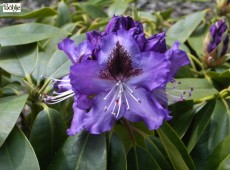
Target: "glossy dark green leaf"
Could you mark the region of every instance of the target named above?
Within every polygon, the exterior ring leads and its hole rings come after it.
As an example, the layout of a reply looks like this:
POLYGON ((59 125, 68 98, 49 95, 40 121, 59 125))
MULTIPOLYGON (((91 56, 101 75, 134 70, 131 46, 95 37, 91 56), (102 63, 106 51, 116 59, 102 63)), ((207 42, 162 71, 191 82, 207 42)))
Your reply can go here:
POLYGON ((194 147, 200 138, 206 127, 207 127, 208 123, 209 122, 215 106, 215 100, 214 100, 207 102, 207 103, 201 110, 200 109, 194 117, 193 121, 189 130, 189 133, 185 134, 187 135, 186 138, 188 151, 191 152, 194 147))
POLYGON ((39 161, 40 165, 42 169, 46 169, 47 165, 49 165, 50 162, 54 154, 58 149, 67 137, 66 132, 66 126, 60 114, 60 113, 55 110, 50 108, 46 108, 46 109, 38 113, 37 117, 35 119, 31 130, 30 137, 29 139, 34 149, 39 161))
POLYGON ((60 27, 68 23, 72 22, 70 10, 69 11, 68 7, 64 1, 62 1, 58 3, 58 7, 57 12, 58 12, 57 19, 57 26, 60 27))
POLYGON ((51 16, 56 15, 56 11, 51 8, 49 8, 47 7, 36 10, 21 9, 21 12, 20 13, 14 12, 3 12, 2 6, 0 6, 0 18, 19 18, 23 19, 40 18, 47 17, 51 16))
POLYGON ((127 129, 127 128, 124 127, 124 126, 117 124, 116 124, 114 128, 114 132, 119 136, 123 143, 125 148, 126 153, 128 153, 128 152, 130 149, 132 145, 132 140, 130 135, 127 129))
POLYGON ((104 18, 102 17, 107 17, 107 14, 101 9, 97 7, 99 6, 88 4, 81 4, 79 7, 86 13, 90 16, 94 18, 100 17, 104 18))
POLYGON ((180 20, 171 27, 170 28, 167 32, 167 39, 170 45, 172 45, 175 40, 177 40, 181 42, 182 43, 184 43, 189 37, 201 22, 203 19, 206 13, 206 11, 200 11, 191 14, 185 17, 186 18, 180 20))
POLYGON ((182 138, 184 136, 188 129, 192 121, 193 117, 200 108, 204 106, 204 104, 200 106, 200 104, 196 105, 195 105, 191 108, 190 109, 188 105, 186 105, 188 102, 192 103, 191 101, 187 101, 182 103, 181 102, 176 104, 177 107, 179 107, 179 105, 183 105, 187 106, 184 108, 188 108, 186 110, 182 110, 181 107, 173 112, 172 114, 173 118, 174 119, 170 120, 170 124, 177 133, 180 138, 182 138))
POLYGON ((127 156, 127 158, 128 170, 154 170, 161 170, 155 159, 147 152, 142 148, 138 146, 134 146, 129 152, 127 156))
POLYGON ((39 166, 38 161, 32 147, 29 142, 28 140, 22 132, 16 126, 12 131, 9 136, 5 142, 0 148, 0 169, 3 170, 40 170, 39 166))
POLYGON ((127 165, 125 149, 121 140, 119 136, 115 134, 113 134, 110 140, 109 146, 108 159, 108 170, 125 170, 127 169, 127 165))
POLYGON ((208 145, 208 149, 212 152, 217 145, 226 137, 229 135, 230 135, 230 116, 225 106, 221 100, 217 100, 216 103, 215 108, 212 114, 209 125, 209 132, 208 145))
POLYGON ((185 90, 190 91, 190 90, 192 86, 193 90, 191 97, 187 97, 186 100, 198 99, 214 95, 217 95, 219 93, 206 79, 192 78, 185 78, 181 79, 177 79, 175 80, 182 83, 179 86, 178 84, 177 90, 181 90, 183 91, 185 90))
POLYGON ((165 122, 157 131, 159 135, 161 141, 165 149, 173 167, 177 170, 194 170, 196 169, 194 164, 184 144, 174 130, 165 122))
POLYGON ((208 146, 208 142, 209 130, 207 127, 202 134, 199 140, 193 149, 190 154, 197 168, 197 170, 203 170, 206 162, 207 162, 208 158, 210 154, 210 153, 207 146, 208 146))
POLYGON ((0 67, 6 71, 12 74, 19 76, 28 76, 33 70, 36 65, 38 58, 38 48, 36 43, 32 44, 16 46, 11 46, 2 48, 2 51, 0 59, 0 67))
POLYGON ((159 140, 158 138, 152 137, 147 139, 146 140, 146 144, 148 153, 155 159, 159 166, 162 170, 167 169, 172 169, 172 165, 171 167, 169 160, 167 159, 167 155, 164 149, 163 148, 163 147, 159 141, 157 143, 157 139, 159 140))
POLYGON ((0 147, 6 139, 10 132, 13 128, 26 102, 28 97, 28 95, 22 95, 20 96, 15 96, 5 97, 0 99, 0 138, 0 147))
POLYGON ((68 137, 63 146, 58 152, 55 156, 55 157, 49 169, 58 170, 74 170, 72 169, 79 170, 106 170, 107 168, 107 158, 106 143, 105 136, 103 135, 91 135, 86 132, 82 132, 72 137, 68 137))
POLYGON ((60 34, 64 34, 69 35, 66 32, 56 27, 44 24, 36 23, 27 23, 23 24, 11 26, 0 28, 0 43, 2 47, 4 46, 8 46, 17 45, 26 44, 38 41, 52 37, 53 37, 60 34))
POLYGON ((230 148, 230 144, 229 146, 230 140, 230 136, 229 136, 226 138, 218 145, 210 156, 208 160, 206 165, 205 170, 207 170, 214 169, 212 170, 218 169, 219 166, 223 166, 223 164, 225 160, 229 162, 230 148))
MULTIPOLYGON (((67 56, 63 51, 57 50, 50 59, 47 66, 46 71, 46 75, 47 77, 58 78, 63 77, 63 76, 68 74, 69 72, 69 68, 71 64, 71 62, 69 58, 67 56)), ((70 38, 73 40, 78 44, 82 41, 83 41, 83 38, 85 38, 85 35, 80 35, 76 36, 74 35, 70 38)))

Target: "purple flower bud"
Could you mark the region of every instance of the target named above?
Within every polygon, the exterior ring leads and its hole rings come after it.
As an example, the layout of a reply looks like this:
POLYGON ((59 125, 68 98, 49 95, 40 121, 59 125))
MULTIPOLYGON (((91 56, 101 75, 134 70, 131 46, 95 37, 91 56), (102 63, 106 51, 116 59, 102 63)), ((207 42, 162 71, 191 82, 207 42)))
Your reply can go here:
POLYGON ((206 52, 205 56, 205 60, 209 66, 214 66, 221 65, 225 60, 224 56, 227 52, 228 48, 229 38, 227 34, 227 25, 225 21, 224 20, 220 20, 218 21, 210 27, 210 31, 205 40, 206 48, 205 52, 206 52))

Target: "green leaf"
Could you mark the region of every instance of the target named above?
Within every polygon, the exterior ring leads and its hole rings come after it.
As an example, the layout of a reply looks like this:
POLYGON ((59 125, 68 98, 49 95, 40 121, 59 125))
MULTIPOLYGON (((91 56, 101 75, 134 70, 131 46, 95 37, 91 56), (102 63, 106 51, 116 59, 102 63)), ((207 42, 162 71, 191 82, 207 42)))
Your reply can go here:
POLYGON ((110 5, 108 9, 108 13, 109 17, 112 17, 114 15, 120 15, 124 14, 127 9, 129 5, 130 4, 126 1, 120 2, 121 1, 116 1, 110 5))
POLYGON ((189 37, 201 22, 203 19, 206 13, 206 11, 198 11, 200 12, 193 13, 185 17, 185 18, 180 20, 171 27, 170 28, 167 32, 167 38, 166 38, 170 45, 172 45, 175 40, 177 40, 181 42, 182 43, 184 43, 189 37))
POLYGON ((213 112, 210 120, 209 129, 208 145, 208 149, 212 152, 215 147, 226 137, 229 135, 230 135, 230 116, 225 106, 221 100, 217 100, 216 103, 215 108, 213 112))
POLYGON ((196 169, 194 164, 184 144, 180 139, 176 133, 170 126, 166 121, 157 131, 164 147, 171 162, 175 170, 194 170, 196 169))
POLYGON ((29 139, 34 149, 39 161, 40 165, 42 169, 46 169, 47 166, 50 162, 55 152, 57 152, 58 148, 59 148, 66 138, 66 127, 60 113, 53 109, 49 108, 48 108, 44 110, 40 111, 34 121, 31 131, 30 137, 29 139))
POLYGON ((8 13, 4 12, 3 14, 3 10, 2 8, 4 7, 0 6, 0 18, 16 18, 25 19, 38 18, 42 18, 51 16, 56 15, 56 11, 51 8, 49 8, 47 7, 36 10, 34 10, 22 9, 20 13, 12 12, 6 12, 8 13))
POLYGON ((1 107, 0 114, 0 146, 2 145, 13 128, 25 104, 28 97, 28 95, 22 95, 20 96, 15 96, 5 97, 0 99, 0 109, 1 107))
POLYGON ((15 83, 12 83, 8 84, 2 88, 2 93, 5 95, 19 95, 24 91, 24 87, 19 84, 15 83))
POLYGON ((68 23, 71 23, 72 22, 70 10, 69 11, 68 7, 64 1, 62 1, 58 3, 58 7, 57 12, 58 12, 57 21, 57 26, 60 27, 68 23))
POLYGON ((192 78, 185 78, 181 79, 176 79, 177 82, 181 82, 181 84, 177 86, 177 90, 187 91, 191 91, 190 90, 192 86, 193 90, 191 97, 187 97, 186 100, 199 99, 206 97, 211 96, 218 94, 218 91, 214 88, 213 87, 206 79, 192 78))
POLYGON ((0 57, 0 67, 6 71, 12 74, 19 76, 25 76, 30 75, 36 65, 38 58, 38 49, 37 44, 34 43, 34 44, 23 45, 17 46, 3 47, 2 50, 2 54, 1 52, 2 57, 0 57))
POLYGON ((105 136, 103 135, 91 135, 86 132, 82 132, 72 137, 68 137, 66 141, 63 146, 56 155, 52 163, 51 164, 50 169, 57 170, 85 170, 83 169, 92 170, 106 170, 107 168, 107 160, 106 143, 105 136))
POLYGON ((230 148, 230 144, 229 146, 230 140, 230 136, 229 136, 226 138, 218 145, 210 156, 208 160, 206 165, 205 170, 216 169, 218 169, 219 166, 223 166, 224 162, 223 161, 229 162, 230 148))
POLYGON ((146 140, 146 144, 148 153, 150 153, 150 154, 157 162, 161 169, 165 170, 169 169, 173 169, 172 168, 170 164, 164 149, 162 146, 162 145, 158 140, 160 139, 155 137, 151 137, 147 139, 146 140))
POLYGON ((40 170, 38 162, 35 154, 32 147, 29 142, 28 140, 22 132, 16 126, 12 131, 7 139, 0 149, 0 169, 5 170, 40 170))
POLYGON ((122 144, 123 142, 125 149, 125 151, 127 154, 130 149, 132 145, 132 141, 131 141, 129 132, 128 132, 127 128, 126 128, 123 126, 119 124, 116 124, 114 127, 114 132, 119 136, 122 141, 122 144))
POLYGON ((25 23, 27 24, 23 24, 0 28, 0 43, 2 47, 4 46, 8 46, 17 45, 26 44, 38 41, 52 37, 53 37, 60 34, 64 34, 69 35, 66 32, 56 27, 48 25, 37 23, 25 23))
MULTIPOLYGON (((71 64, 72 64, 70 60, 67 56, 63 51, 57 50, 50 59, 48 63, 46 71, 46 75, 47 77, 58 78, 62 77, 68 74, 69 72, 69 68, 71 64)), ((78 44, 85 39, 85 34, 81 34, 83 35, 77 35, 79 36, 74 35, 70 38, 73 40, 78 44)))
POLYGON ((127 157, 128 165, 128 170, 152 170, 154 166, 154 170, 160 170, 160 168, 155 159, 147 152, 142 148, 138 146, 134 146, 129 152, 127 157))
POLYGON ((91 26, 87 29, 90 31, 91 30, 99 29, 101 27, 105 26, 108 22, 109 21, 106 17, 106 19, 104 19, 94 24, 90 25, 91 26))
POLYGON ((227 87, 230 83, 230 69, 227 70, 223 72, 217 72, 211 71, 207 72, 207 74, 210 78, 219 83, 227 87))
POLYGON ((214 109, 215 105, 215 100, 214 100, 207 102, 207 103, 202 109, 198 111, 196 115, 195 115, 190 128, 189 131, 191 132, 186 134, 186 135, 190 135, 186 137, 188 151, 191 152, 194 147, 200 138, 202 134, 207 126, 214 109))
POLYGON ((176 108, 177 109, 173 110, 171 116, 172 114, 173 119, 171 121, 170 119, 170 124, 177 133, 180 138, 182 138, 185 134, 189 127, 192 121, 193 117, 196 113, 196 111, 200 109, 203 105, 197 108, 197 106, 193 106, 193 102, 191 101, 186 101, 182 103, 181 102, 177 103, 170 107, 170 110, 172 110, 172 108, 176 108), (185 106, 186 110, 182 110, 182 108, 180 108, 184 106, 185 106), (191 103, 193 107, 191 109, 191 103))
POLYGON ((229 170, 230 168, 230 154, 220 163, 220 167, 219 165, 218 170, 229 170))
POLYGON ((37 63, 35 68, 32 73, 32 77, 36 80, 37 80, 38 84, 45 74, 47 65, 50 58, 49 54, 48 54, 44 52, 40 52, 39 55, 37 63))
MULTIPOLYGON (((54 37, 52 37, 48 39, 44 40, 41 42, 42 46, 42 47, 47 54, 48 52, 50 56, 49 59, 58 48, 58 43, 65 38, 66 38, 66 35, 65 34, 61 34, 59 35, 58 35, 54 37)), ((67 32, 68 32, 72 33, 74 30, 77 24, 75 23, 68 23, 61 27, 61 29, 67 32)))
POLYGON ((209 29, 209 26, 206 24, 201 24, 192 34, 188 39, 188 42, 189 44, 198 55, 200 57, 202 57, 204 53, 204 40, 209 29))
POLYGON ((125 149, 121 140, 119 136, 115 134, 113 134, 110 140, 109 146, 108 161, 108 170, 126 170, 127 168, 126 158, 126 154, 125 149))
POLYGON ((95 5, 83 4, 79 5, 79 7, 86 13, 90 16, 94 18, 103 17, 101 18, 106 17, 107 17, 107 15, 103 10, 99 8, 95 5))

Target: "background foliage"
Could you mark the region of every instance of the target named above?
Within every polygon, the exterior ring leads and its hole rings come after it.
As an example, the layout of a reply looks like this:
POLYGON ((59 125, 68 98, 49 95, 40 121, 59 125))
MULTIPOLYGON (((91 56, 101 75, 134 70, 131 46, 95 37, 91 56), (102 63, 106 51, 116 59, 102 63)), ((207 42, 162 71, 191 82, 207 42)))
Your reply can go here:
POLYGON ((224 14, 217 9, 207 9, 176 18, 171 18, 172 8, 164 11, 157 11, 147 12, 137 8, 135 0, 97 0, 79 1, 67 0, 57 2, 51 7, 46 7, 36 10, 22 9, 22 13, 3 13, 0 8, 0 18, 13 18, 16 24, 0 28, 0 42, 1 46, 0 61, 0 169, 5 170, 24 169, 41 169, 70 170, 74 169, 85 170, 107 170, 140 170, 167 170, 174 169, 179 170, 212 169, 225 170, 230 169, 230 94, 230 71, 229 54, 226 55, 226 62, 221 66, 209 68, 203 59, 204 53, 204 38, 209 30, 210 25, 225 15, 226 22, 230 23, 229 14, 224 14), (194 91, 193 95, 185 101, 169 105, 173 118, 156 131, 148 131, 143 123, 131 123, 124 120, 118 121, 112 131, 99 135, 93 135, 83 132, 71 137, 66 136, 66 130, 70 125, 72 117, 72 99, 55 105, 46 105, 42 100, 42 95, 52 92, 49 78, 60 78, 69 72, 70 61, 65 54, 57 49, 57 43, 67 36, 75 40, 77 44, 84 40, 86 32, 94 29, 103 30, 108 21, 114 15, 130 15, 135 19, 142 22, 147 36, 163 31, 167 33, 167 45, 171 46, 175 40, 179 40, 191 61, 191 65, 183 68, 178 72, 177 77, 182 83, 181 89, 193 87, 194 91))

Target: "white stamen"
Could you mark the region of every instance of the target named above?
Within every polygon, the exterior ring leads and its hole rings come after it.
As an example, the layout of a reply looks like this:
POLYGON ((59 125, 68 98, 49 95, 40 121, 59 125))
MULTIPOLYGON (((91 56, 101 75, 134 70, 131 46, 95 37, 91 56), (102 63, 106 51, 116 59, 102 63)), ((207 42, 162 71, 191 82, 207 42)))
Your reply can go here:
POLYGON ((105 109, 103 110, 107 111, 111 106, 114 102, 116 98, 117 94, 117 91, 116 93, 113 97, 109 105, 110 106, 105 106, 105 109))
POLYGON ((133 90, 129 87, 127 87, 129 86, 124 83, 122 83, 125 87, 128 91, 129 90, 130 93, 133 94, 133 90))
MULTIPOLYGON (((118 117, 120 112, 122 101, 122 93, 124 92, 122 84, 120 84, 119 87, 119 92, 118 97, 119 95, 118 102, 118 110, 116 115, 116 119, 118 117)), ((116 102, 116 104, 117 104, 117 103, 116 102)))
POLYGON ((124 92, 124 95, 127 107, 127 109, 128 111, 130 107, 129 104, 126 94, 124 92))
MULTIPOLYGON (((71 97, 75 95, 74 94, 73 92, 72 94, 70 94, 62 98, 57 98, 57 96, 54 100, 54 98, 52 99, 51 97, 51 101, 49 98, 44 99, 44 101, 48 104, 55 104, 60 102, 66 100, 66 99, 71 97), (49 102, 49 100, 50 100, 50 101, 49 102)), ((49 97, 50 97, 50 96, 49 95, 49 97)))
POLYGON ((141 103, 140 99, 136 97, 132 89, 126 84, 120 81, 119 80, 116 84, 108 93, 104 98, 104 100, 107 100, 108 96, 113 95, 113 96, 109 105, 104 107, 104 111, 106 111, 110 109, 113 104, 113 107, 111 113, 112 114, 113 114, 117 119, 121 113, 121 107, 123 103, 126 105, 127 110, 131 109, 130 108, 130 104, 128 100, 127 94, 128 94, 132 97, 131 98, 135 100, 136 102, 141 103), (125 100, 125 102, 123 102, 123 101, 123 96, 125 100))
POLYGON ((71 90, 66 91, 59 94, 61 95, 54 96, 50 96, 50 98, 51 100, 63 97, 70 94, 74 94, 75 93, 71 90))
POLYGON ((104 98, 105 101, 109 95, 113 92, 115 88, 118 88, 116 87, 120 84, 117 83, 108 93, 104 98))

